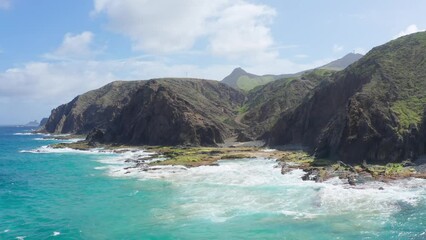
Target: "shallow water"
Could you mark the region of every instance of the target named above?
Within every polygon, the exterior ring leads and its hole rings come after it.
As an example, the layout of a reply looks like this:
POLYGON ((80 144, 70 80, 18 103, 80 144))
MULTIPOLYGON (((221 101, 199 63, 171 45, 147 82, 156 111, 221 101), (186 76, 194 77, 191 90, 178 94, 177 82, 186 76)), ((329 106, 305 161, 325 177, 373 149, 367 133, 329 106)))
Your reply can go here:
POLYGON ((302 171, 297 170, 283 176, 273 160, 249 159, 220 161, 218 166, 207 166, 187 169, 182 167, 164 167, 160 170, 147 172, 125 169, 129 164, 123 161, 148 154, 142 151, 116 154, 99 150, 84 152, 68 149, 54 150, 43 146, 58 141, 52 140, 41 140, 43 136, 26 134, 29 128, 0 127, 0 239, 119 239, 426 239, 426 197, 425 180, 418 179, 404 180, 388 183, 370 183, 352 188, 336 178, 324 183, 303 182, 300 178, 302 171))

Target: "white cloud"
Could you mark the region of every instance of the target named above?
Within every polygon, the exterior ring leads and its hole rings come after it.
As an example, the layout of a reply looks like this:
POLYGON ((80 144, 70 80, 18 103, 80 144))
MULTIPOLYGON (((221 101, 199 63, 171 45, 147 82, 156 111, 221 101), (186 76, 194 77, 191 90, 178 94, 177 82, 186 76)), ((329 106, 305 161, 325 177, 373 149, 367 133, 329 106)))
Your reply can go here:
POLYGON ((92 41, 93 43, 94 33, 87 31, 85 31, 79 34, 75 34, 69 33, 65 34, 63 41, 59 48, 58 47, 54 52, 43 55, 47 58, 58 59, 66 59, 85 58, 93 56, 96 53, 91 49, 92 41))
POLYGON ((279 53, 270 49, 274 45, 274 41, 272 37, 268 26, 271 22, 276 13, 272 8, 262 5, 256 5, 243 2, 239 2, 238 4, 234 4, 221 11, 216 21, 212 22, 210 27, 212 31, 210 39, 210 49, 213 54, 228 57, 235 58, 242 57, 246 58, 252 56, 260 61, 266 58, 275 58, 279 53))
POLYGON ((132 41, 134 50, 140 50, 152 53, 160 53, 167 54, 175 52, 190 50, 197 43, 208 45, 208 49, 213 54, 232 58, 253 56, 253 58, 276 56, 276 53, 270 49, 274 46, 274 41, 270 33, 269 26, 275 14, 275 10, 265 5, 249 3, 244 0, 182 0, 178 1, 172 0, 124 0, 120 1, 108 0, 94 0, 95 6, 93 14, 105 13, 108 17, 109 21, 108 27, 114 31, 129 37, 132 41))
MULTIPOLYGON (((4 72, 0 72, 0 96, 6 99, 19 99, 32 100, 43 103, 47 103, 56 106, 69 101, 77 95, 102 86, 114 80, 138 80, 167 77, 192 77, 204 79, 213 79, 220 80, 231 72, 235 65, 227 64, 219 64, 202 67, 192 64, 168 64, 163 60, 149 60, 128 58, 120 60, 106 61, 75 60, 71 61, 39 62, 29 62, 21 67, 8 69, 4 72)), ((274 74, 291 73, 313 68, 325 64, 333 59, 325 59, 305 64, 297 64, 291 61, 283 59, 278 59, 263 65, 243 65, 243 68, 255 74, 265 74, 269 73, 274 74)))
POLYGON ((333 47, 333 49, 332 49, 334 53, 338 53, 342 51, 344 48, 342 45, 334 44, 333 47))
POLYGON ((410 25, 405 29, 396 35, 395 35, 393 39, 394 39, 407 35, 418 32, 425 31, 425 29, 421 29, 416 26, 418 25, 413 24, 411 25, 410 25))
POLYGON ((9 0, 0 0, 0 9, 8 9, 11 5, 11 1, 9 0))
POLYGON ((99 66, 96 62, 78 62, 59 62, 55 63, 41 62, 30 62, 19 68, 12 68, 0 73, 0 95, 5 97, 18 98, 24 98, 45 101, 56 101, 58 104, 71 98, 85 91, 98 87, 114 79, 108 72, 102 71, 103 66, 99 66))

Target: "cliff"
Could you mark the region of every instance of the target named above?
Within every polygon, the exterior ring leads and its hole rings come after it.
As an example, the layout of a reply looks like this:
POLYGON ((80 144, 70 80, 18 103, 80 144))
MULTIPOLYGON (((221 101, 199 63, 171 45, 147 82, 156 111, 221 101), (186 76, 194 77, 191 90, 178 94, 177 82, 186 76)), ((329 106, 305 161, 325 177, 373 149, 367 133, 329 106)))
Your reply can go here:
POLYGON ((57 133, 89 133, 93 130, 98 133, 90 135, 93 141, 133 144, 162 145, 214 145, 221 142, 227 137, 233 134, 240 126, 234 122, 237 112, 235 111, 244 101, 244 95, 237 90, 215 81, 192 79, 155 79, 149 81, 115 82, 106 86, 79 96, 72 101, 53 110, 45 128, 48 132, 57 133))
POLYGON ((363 162, 376 163, 396 162, 408 159, 414 159, 425 151, 425 125, 424 114, 426 103, 426 33, 422 32, 403 37, 373 49, 364 57, 343 71, 335 74, 333 80, 319 85, 310 96, 299 106, 293 110, 283 114, 269 133, 268 141, 270 145, 295 144, 301 144, 308 147, 319 158, 328 157, 335 158, 352 163, 359 163, 363 162))
POLYGON ((318 69, 314 70, 308 71, 300 76, 281 79, 256 88, 249 92, 247 96, 247 100, 242 111, 243 111, 242 122, 248 126, 247 131, 253 138, 259 138, 273 127, 281 115, 285 112, 287 112, 301 104, 304 98, 311 93, 314 88, 323 81, 328 81, 334 73, 334 71, 322 69, 318 69))

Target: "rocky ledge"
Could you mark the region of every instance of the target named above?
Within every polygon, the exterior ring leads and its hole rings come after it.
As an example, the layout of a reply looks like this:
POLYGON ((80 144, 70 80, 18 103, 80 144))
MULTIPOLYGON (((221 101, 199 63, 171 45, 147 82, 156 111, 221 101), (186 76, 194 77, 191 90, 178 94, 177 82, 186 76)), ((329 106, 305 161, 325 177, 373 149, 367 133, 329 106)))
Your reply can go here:
MULTIPOLYGON (((301 179, 308 181, 322 182, 335 177, 346 180, 349 185, 354 185, 361 184, 368 181, 389 181, 404 178, 414 177, 426 179, 426 162, 413 163, 409 162, 399 163, 391 163, 384 165, 373 165, 363 164, 354 166, 338 161, 333 161, 325 159, 316 159, 312 157, 304 151, 268 149, 258 147, 249 146, 207 147, 162 146, 130 146, 118 144, 98 144, 95 148, 100 148, 117 153, 121 153, 125 151, 133 151, 144 150, 151 153, 149 156, 145 155, 139 158, 133 158, 125 161, 134 164, 128 168, 137 168, 144 171, 157 170, 156 166, 173 165, 178 165, 187 167, 210 166, 217 165, 217 160, 230 159, 255 158, 259 157, 273 159, 277 159, 277 167, 281 168, 281 173, 284 174, 296 169, 303 169, 306 173, 301 179)), ((53 148, 70 148, 80 150, 90 150, 95 147, 88 141, 80 141, 72 143, 61 143, 52 145, 53 148)))

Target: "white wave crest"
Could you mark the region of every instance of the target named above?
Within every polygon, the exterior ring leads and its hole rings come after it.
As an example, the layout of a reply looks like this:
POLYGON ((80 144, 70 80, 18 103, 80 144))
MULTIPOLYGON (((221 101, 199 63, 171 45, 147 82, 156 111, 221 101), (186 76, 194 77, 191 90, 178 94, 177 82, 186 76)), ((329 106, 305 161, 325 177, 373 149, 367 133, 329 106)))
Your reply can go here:
POLYGON ((39 135, 43 135, 48 136, 49 134, 38 133, 28 132, 19 132, 17 133, 13 133, 13 135, 20 136, 24 136, 39 135))
MULTIPOLYGON (((260 159, 219 161, 219 166, 205 166, 186 169, 180 169, 175 166, 161 167, 154 171, 140 171, 132 174, 141 179, 163 179, 171 183, 174 189, 180 189, 176 201, 178 202, 171 211, 163 212, 159 209, 157 215, 161 218, 175 218, 188 217, 208 219, 212 221, 224 221, 237 216, 260 213, 281 214, 284 218, 303 219, 308 219, 333 216, 334 215, 351 214, 355 218, 364 216, 385 219, 390 215, 400 210, 402 206, 406 204, 414 206, 425 199, 426 189, 422 186, 426 185, 426 180, 420 179, 406 179, 387 183, 379 182, 372 182, 355 187, 351 187, 346 183, 338 179, 333 179, 323 183, 300 180, 304 173, 302 170, 295 170, 285 175, 281 175, 280 169, 274 168, 275 162, 271 160, 258 158, 260 159)), ((117 165, 113 176, 120 176, 121 173, 117 165)), ((379 222, 372 221, 371 226, 379 222)))
POLYGON ((88 150, 79 150, 68 148, 53 148, 50 146, 42 146, 40 147, 35 149, 29 150, 22 150, 19 152, 24 153, 34 153, 38 154, 57 153, 72 153, 91 154, 112 154, 113 152, 109 150, 107 150, 100 148, 96 148, 88 150))

